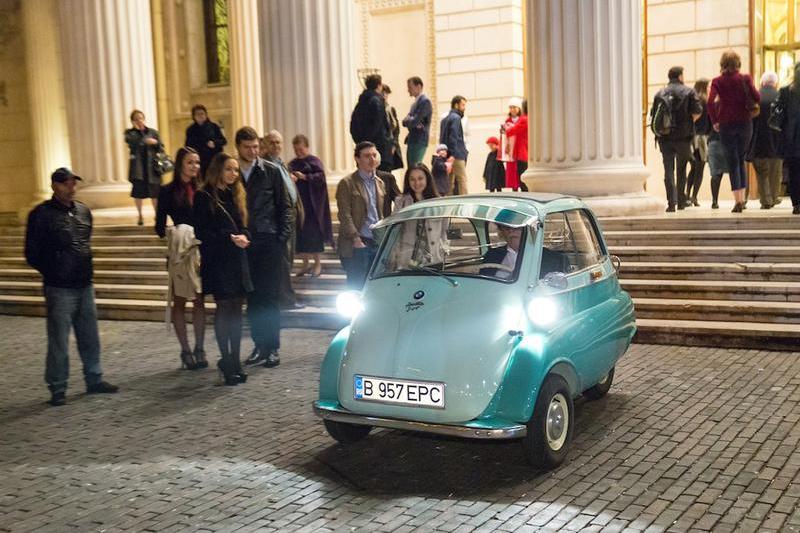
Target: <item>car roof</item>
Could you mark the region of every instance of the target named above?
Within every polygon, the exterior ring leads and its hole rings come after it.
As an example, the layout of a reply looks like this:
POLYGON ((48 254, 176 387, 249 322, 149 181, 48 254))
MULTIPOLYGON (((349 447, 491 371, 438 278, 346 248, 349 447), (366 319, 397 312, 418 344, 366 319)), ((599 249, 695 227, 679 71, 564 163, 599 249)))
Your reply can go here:
POLYGON ((547 213, 567 209, 586 207, 578 198, 554 193, 529 192, 512 194, 494 193, 442 197, 418 202, 395 213, 377 223, 374 228, 379 228, 403 221, 423 218, 446 217, 459 217, 480 219, 515 227, 529 225, 537 219, 542 219, 547 213))

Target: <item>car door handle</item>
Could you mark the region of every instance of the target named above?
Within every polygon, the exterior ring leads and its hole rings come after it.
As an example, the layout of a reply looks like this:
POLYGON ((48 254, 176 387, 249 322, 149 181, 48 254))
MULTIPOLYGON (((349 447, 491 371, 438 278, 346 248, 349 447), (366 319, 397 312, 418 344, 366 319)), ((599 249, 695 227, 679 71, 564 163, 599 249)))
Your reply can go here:
POLYGON ((595 281, 601 278, 603 274, 603 273, 602 269, 601 271, 596 271, 590 272, 590 279, 591 281, 595 281))

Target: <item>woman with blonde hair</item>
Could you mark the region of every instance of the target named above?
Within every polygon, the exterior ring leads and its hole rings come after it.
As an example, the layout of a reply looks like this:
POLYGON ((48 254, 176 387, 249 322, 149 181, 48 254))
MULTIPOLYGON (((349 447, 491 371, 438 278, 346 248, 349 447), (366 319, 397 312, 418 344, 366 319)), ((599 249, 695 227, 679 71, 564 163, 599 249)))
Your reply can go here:
POLYGON ((732 213, 740 213, 744 209, 746 184, 745 156, 752 134, 752 118, 758 115, 760 96, 753 83, 751 76, 740 73, 741 60, 738 54, 731 49, 722 54, 720 62, 721 74, 712 81, 708 101, 708 110, 714 130, 719 132, 721 143, 724 149, 729 167, 729 172, 735 203, 732 213))
POLYGON ((214 326, 221 357, 217 365, 223 375, 225 385, 235 385, 246 382, 247 374, 242 371, 240 356, 242 325, 242 306, 245 295, 253 289, 245 250, 251 243, 246 229, 248 216, 244 189, 239 174, 239 166, 236 159, 226 153, 219 153, 213 159, 207 170, 204 183, 195 196, 193 210, 197 238, 202 242, 200 247, 203 294, 213 294, 216 305, 214 326))

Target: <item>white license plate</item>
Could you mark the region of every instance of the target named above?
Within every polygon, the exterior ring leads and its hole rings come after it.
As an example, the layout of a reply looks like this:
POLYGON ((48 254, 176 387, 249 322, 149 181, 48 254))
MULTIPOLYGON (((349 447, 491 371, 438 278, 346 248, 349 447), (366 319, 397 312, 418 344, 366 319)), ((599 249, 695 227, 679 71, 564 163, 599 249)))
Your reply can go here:
POLYGON ((445 384, 441 382, 419 381, 392 379, 370 376, 354 375, 354 399, 359 400, 395 404, 399 404, 420 407, 445 409, 445 384))

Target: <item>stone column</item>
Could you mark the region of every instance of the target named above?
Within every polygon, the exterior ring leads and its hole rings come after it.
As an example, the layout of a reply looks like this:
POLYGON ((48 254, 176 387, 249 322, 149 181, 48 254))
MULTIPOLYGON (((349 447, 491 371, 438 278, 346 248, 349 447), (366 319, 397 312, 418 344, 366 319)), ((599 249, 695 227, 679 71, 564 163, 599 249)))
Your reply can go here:
POLYGON ((558 192, 582 197, 601 215, 656 212, 662 207, 660 202, 643 191, 648 172, 642 161, 642 49, 641 4, 640 0, 527 0, 528 39, 526 43, 529 105, 529 170, 522 176, 531 191, 558 192))
POLYGON ((111 207, 130 204, 128 176, 129 151, 124 141, 124 130, 130 126, 129 114, 134 108, 144 111, 147 124, 157 128, 158 123, 152 38, 150 2, 146 0, 60 0, 58 4, 61 33, 67 109, 74 171, 85 179, 77 196, 92 207, 111 207))
MULTIPOLYGON (((70 166, 69 132, 67 128, 63 82, 58 36, 57 11, 56 0, 29 0, 22 3, 22 14, 24 30, 27 82, 35 160, 34 165, 35 177, 34 204, 50 197, 52 193, 50 175, 57 167, 70 166)), ((22 206, 26 212, 30 206, 22 206)))
POLYGON ((266 129, 278 129, 285 137, 285 157, 293 156, 290 144, 292 136, 302 133, 309 138, 312 152, 320 158, 326 167, 330 183, 354 168, 352 153, 353 144, 349 134, 349 119, 357 97, 357 86, 353 35, 355 30, 352 0, 260 0, 263 68, 262 74, 266 129))
POLYGON ((258 0, 228 0, 228 15, 230 38, 232 117, 233 127, 231 133, 243 126, 252 126, 261 136, 264 132, 264 116, 262 94, 262 80, 261 53, 259 40, 260 33, 258 11, 258 0))

